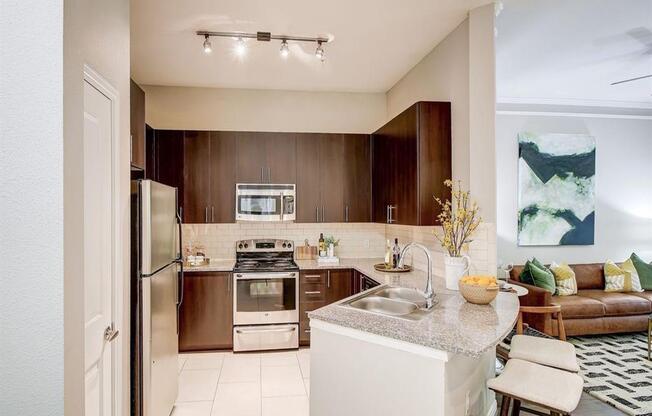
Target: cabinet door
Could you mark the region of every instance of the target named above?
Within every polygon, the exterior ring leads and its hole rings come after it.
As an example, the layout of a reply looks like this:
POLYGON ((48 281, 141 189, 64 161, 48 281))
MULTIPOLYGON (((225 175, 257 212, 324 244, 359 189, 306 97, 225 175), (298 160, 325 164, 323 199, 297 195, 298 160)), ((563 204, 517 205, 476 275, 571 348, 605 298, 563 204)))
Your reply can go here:
POLYGON ((270 183, 285 184, 296 184, 296 137, 294 133, 264 133, 264 137, 266 149, 266 162, 265 167, 267 170, 265 176, 266 181, 270 183))
POLYGON ((370 135, 356 135, 350 134, 344 136, 344 206, 345 222, 369 222, 371 219, 371 182, 370 135))
POLYGON ((211 222, 210 169, 210 133, 204 131, 200 132, 196 131, 185 131, 184 137, 184 223, 207 223, 211 222))
POLYGON ((387 223, 387 209, 390 194, 389 189, 391 185, 391 169, 389 165, 389 160, 386 156, 390 151, 390 137, 386 132, 386 126, 372 135, 372 221, 379 223, 387 223))
POLYGON ((320 199, 320 134, 303 133, 296 135, 297 174, 296 183, 297 186, 296 191, 296 222, 311 223, 317 222, 321 216, 320 199))
POLYGON ((267 183, 266 162, 266 147, 264 134, 252 132, 237 132, 237 149, 236 178, 238 183, 267 183))
POLYGON ((235 195, 236 173, 236 133, 232 132, 210 132, 210 195, 211 199, 210 206, 210 218, 211 222, 220 223, 231 223, 235 222, 235 195))
POLYGON ((232 303, 233 299, 232 286, 232 273, 198 273, 192 272, 185 275, 184 284, 184 298, 180 308, 180 316, 179 351, 188 351, 232 348, 233 324, 233 314, 232 303))
POLYGON ((131 165, 145 169, 145 93, 132 79, 130 82, 130 105, 131 159, 131 165))
POLYGON ((340 300, 352 295, 353 291, 352 282, 353 278, 352 269, 332 269, 328 271, 327 286, 327 303, 329 304, 340 300))
POLYGON ((148 150, 154 152, 154 156, 147 158, 154 161, 147 169, 148 178, 152 179, 169 186, 176 187, 178 191, 179 207, 183 212, 184 198, 184 135, 183 131, 169 130, 154 130, 152 137, 148 138, 148 150), (153 173, 150 177, 150 169, 153 173), (151 144, 149 140, 154 140, 151 144))
POLYGON ((344 142, 343 135, 335 134, 325 134, 321 136, 320 159, 320 195, 321 207, 320 222, 344 222, 344 197, 343 193, 344 183, 344 142))
POLYGON ((394 224, 418 225, 418 172, 417 145, 418 141, 417 122, 417 109, 416 104, 402 113, 393 120, 393 126, 388 157, 391 161, 390 198, 390 202, 395 208, 392 212, 392 219, 394 224))

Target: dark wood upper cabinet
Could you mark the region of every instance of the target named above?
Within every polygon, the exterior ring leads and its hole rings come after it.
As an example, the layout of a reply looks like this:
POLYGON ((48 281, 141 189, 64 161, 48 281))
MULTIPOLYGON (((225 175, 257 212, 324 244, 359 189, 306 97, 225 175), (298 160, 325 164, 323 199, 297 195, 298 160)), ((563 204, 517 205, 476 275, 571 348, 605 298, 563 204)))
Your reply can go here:
POLYGON ((303 133, 296 136, 297 173, 296 190, 296 199, 297 203, 296 216, 296 222, 307 223, 318 222, 321 213, 320 186, 320 149, 321 145, 320 134, 303 133))
POLYGON ((230 349, 233 345, 233 295, 232 274, 224 272, 191 272, 185 274, 184 285, 184 299, 180 307, 179 332, 179 351, 193 351, 219 349, 230 349))
POLYGON ((369 222, 371 219, 371 165, 370 136, 361 134, 357 135, 349 134, 351 135, 344 135, 343 178, 344 178, 343 188, 344 208, 345 222, 369 222))
POLYGON ((294 133, 241 132, 237 132, 237 183, 296 183, 296 139, 294 133))
POLYGON ((179 207, 183 213, 184 195, 184 132, 176 130, 155 130, 147 125, 146 134, 146 157, 147 161, 146 178, 174 187, 178 188, 179 207))
POLYGON ((131 145, 131 165, 141 169, 146 169, 145 162, 146 156, 145 145, 146 141, 145 124, 145 92, 132 80, 130 80, 130 123, 131 145))
POLYGON ((216 131, 210 133, 210 190, 211 222, 220 223, 231 223, 235 222, 235 195, 236 173, 236 157, 237 133, 216 131))
POLYGON ((183 219, 185 223, 210 223, 215 209, 211 209, 211 194, 210 196, 211 182, 210 132, 202 131, 186 131, 184 134, 184 192, 183 219))
POLYGON ((325 134, 320 136, 320 176, 321 206, 320 222, 344 222, 344 204, 343 185, 345 180, 344 161, 344 139, 343 135, 335 134, 325 134))
POLYGON ((451 197, 449 189, 443 185, 443 180, 451 178, 451 105, 447 102, 418 102, 397 116, 372 135, 372 220, 376 222, 390 222, 388 212, 392 223, 412 225, 435 225, 439 209, 434 200, 435 196, 443 199, 451 197))

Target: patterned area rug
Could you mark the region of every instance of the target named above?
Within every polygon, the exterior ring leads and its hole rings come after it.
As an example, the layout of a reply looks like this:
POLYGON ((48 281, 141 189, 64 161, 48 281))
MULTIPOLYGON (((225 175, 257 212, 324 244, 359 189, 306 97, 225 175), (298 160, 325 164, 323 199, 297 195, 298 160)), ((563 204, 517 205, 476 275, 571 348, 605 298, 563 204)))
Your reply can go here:
MULTIPOLYGON (((598 399, 613 406, 629 415, 638 416, 652 416, 652 362, 647 360, 647 334, 643 333, 619 334, 596 336, 570 337, 569 341, 575 345, 582 376, 585 380, 584 391, 598 399)), ((509 351, 509 345, 513 331, 499 346, 509 351)), ((547 337, 546 335, 532 329, 528 328, 527 335, 547 337)))

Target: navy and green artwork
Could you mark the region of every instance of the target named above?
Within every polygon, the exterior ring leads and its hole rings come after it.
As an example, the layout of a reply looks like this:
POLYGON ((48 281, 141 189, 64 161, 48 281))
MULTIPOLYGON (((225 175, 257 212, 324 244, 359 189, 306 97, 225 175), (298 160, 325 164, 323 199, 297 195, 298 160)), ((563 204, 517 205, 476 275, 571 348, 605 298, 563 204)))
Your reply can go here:
POLYGON ((538 135, 530 133, 520 133, 518 137, 519 147, 518 228, 518 246, 581 245, 594 245, 595 204, 594 200, 595 172, 595 138, 585 135, 561 134, 550 134, 538 135))

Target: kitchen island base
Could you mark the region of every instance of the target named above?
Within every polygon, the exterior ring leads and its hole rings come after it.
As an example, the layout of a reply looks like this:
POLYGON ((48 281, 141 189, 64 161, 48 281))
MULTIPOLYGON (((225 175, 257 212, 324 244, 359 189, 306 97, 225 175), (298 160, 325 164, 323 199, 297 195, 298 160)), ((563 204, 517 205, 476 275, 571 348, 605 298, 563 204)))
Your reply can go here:
POLYGON ((461 415, 493 416, 496 412, 495 394, 486 388, 486 381, 495 376, 495 348, 491 349, 476 358, 421 346, 313 319, 311 323, 311 357, 310 416, 439 415, 454 416, 461 415))

